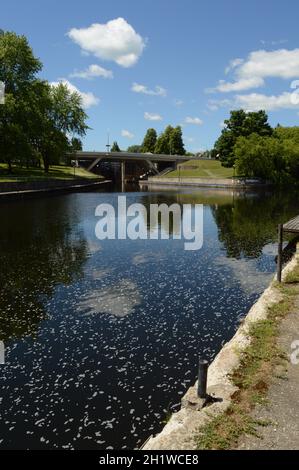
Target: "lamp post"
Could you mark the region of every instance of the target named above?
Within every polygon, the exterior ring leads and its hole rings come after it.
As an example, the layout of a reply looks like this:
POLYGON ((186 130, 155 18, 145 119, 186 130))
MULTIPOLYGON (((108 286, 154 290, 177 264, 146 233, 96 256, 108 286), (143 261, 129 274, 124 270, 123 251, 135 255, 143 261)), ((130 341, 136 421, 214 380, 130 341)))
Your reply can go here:
POLYGON ((110 141, 110 135, 108 131, 107 138, 107 145, 106 143, 107 153, 111 152, 110 151, 110 146, 111 148, 110 141))

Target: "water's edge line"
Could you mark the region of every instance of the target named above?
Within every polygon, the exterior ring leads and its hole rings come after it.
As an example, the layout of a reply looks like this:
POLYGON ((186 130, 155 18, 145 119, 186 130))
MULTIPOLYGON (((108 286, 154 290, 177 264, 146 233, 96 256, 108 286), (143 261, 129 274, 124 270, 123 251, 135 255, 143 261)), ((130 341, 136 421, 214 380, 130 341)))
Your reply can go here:
MULTIPOLYGON (((231 397, 238 388, 230 381, 229 377, 232 373, 240 364, 240 352, 246 348, 250 342, 248 334, 248 329, 251 324, 260 320, 267 318, 269 307, 280 300, 280 294, 274 286, 276 274, 269 285, 250 309, 242 324, 238 329, 232 339, 223 346, 209 367, 207 390, 208 394, 220 400, 206 408, 200 409, 196 408, 200 401, 196 404, 196 399, 197 383, 190 387, 182 399, 182 407, 178 412, 173 414, 160 433, 153 437, 148 438, 141 448, 143 450, 196 450, 196 445, 195 436, 199 427, 203 425, 213 417, 222 413, 228 408, 231 403, 231 397)), ((282 271, 282 280, 293 270, 297 263, 299 258, 298 245, 296 253, 282 271)))
POLYGON ((37 197, 41 195, 60 194, 68 192, 73 192, 82 190, 95 188, 104 184, 111 183, 111 180, 102 180, 100 181, 90 182, 68 185, 58 185, 54 187, 47 187, 40 189, 31 189, 15 191, 0 192, 0 201, 15 200, 19 200, 25 198, 32 198, 37 197))

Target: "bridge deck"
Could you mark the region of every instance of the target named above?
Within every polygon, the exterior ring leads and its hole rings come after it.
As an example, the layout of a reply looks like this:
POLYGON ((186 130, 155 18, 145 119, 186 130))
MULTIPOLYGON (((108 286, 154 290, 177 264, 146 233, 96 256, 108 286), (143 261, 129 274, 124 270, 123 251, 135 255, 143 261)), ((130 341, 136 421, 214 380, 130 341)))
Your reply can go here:
POLYGON ((171 162, 182 162, 190 160, 190 156, 178 155, 153 154, 149 153, 140 153, 118 152, 113 152, 81 151, 77 151, 75 157, 79 160, 95 160, 99 159, 120 161, 127 160, 125 161, 133 160, 146 160, 156 162, 160 161, 171 162))

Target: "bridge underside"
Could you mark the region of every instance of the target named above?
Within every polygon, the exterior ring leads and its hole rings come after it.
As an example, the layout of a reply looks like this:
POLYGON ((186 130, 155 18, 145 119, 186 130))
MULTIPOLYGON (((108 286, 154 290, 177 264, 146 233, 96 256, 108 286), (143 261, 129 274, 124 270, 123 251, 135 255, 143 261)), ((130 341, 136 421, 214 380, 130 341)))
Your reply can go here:
POLYGON ((134 161, 128 161, 106 160, 103 158, 99 158, 91 163, 87 161, 78 159, 78 164, 88 170, 101 175, 116 182, 134 182, 140 179, 145 179, 149 176, 153 176, 158 174, 167 168, 174 169, 175 165, 174 163, 160 162, 154 163, 146 160, 134 161))
POLYGON ((177 163, 180 162, 186 161, 190 158, 184 156, 170 155, 139 154, 135 154, 124 152, 104 153, 106 152, 77 152, 75 157, 80 166, 87 168, 88 170, 102 175, 117 182, 131 182, 138 181, 140 178, 145 180, 149 176, 155 175, 168 168, 172 169, 176 168, 177 163))

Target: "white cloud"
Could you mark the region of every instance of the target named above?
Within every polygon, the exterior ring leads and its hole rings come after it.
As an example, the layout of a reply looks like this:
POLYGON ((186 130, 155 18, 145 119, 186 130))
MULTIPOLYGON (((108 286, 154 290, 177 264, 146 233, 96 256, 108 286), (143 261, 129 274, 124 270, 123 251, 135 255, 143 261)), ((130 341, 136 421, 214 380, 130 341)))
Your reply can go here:
POLYGON ((210 111, 215 111, 222 107, 226 107, 233 106, 233 101, 231 100, 226 99, 220 100, 216 100, 212 99, 214 100, 209 100, 207 106, 210 111))
POLYGON ((281 49, 274 51, 266 51, 264 50, 254 51, 249 54, 248 58, 237 70, 237 74, 239 78, 258 77, 264 78, 269 77, 276 77, 288 79, 299 76, 299 49, 288 50, 286 49, 281 49))
POLYGON ((134 138, 134 134, 129 131, 125 129, 124 128, 121 132, 121 134, 123 137, 131 139, 134 138))
POLYGON ((175 99, 174 101, 174 105, 177 107, 181 107, 184 103, 184 101, 180 99, 175 99))
POLYGON ((203 122, 200 118, 196 117, 186 117, 185 119, 185 123, 189 124, 198 125, 202 125, 203 123, 203 122))
POLYGON ((232 70, 234 71, 235 81, 231 82, 220 80, 215 88, 205 90, 208 92, 237 92, 260 87, 264 85, 265 79, 270 77, 274 78, 289 79, 299 77, 299 48, 291 50, 281 49, 272 51, 260 50, 254 51, 249 54, 246 60, 238 58, 231 61, 229 65, 225 70, 226 75, 232 70))
POLYGON ((208 108, 213 111, 220 109, 218 108, 227 107, 234 108, 236 109, 241 108, 247 111, 256 111, 260 110, 271 111, 275 111, 281 109, 292 109, 299 110, 299 103, 294 98, 294 94, 291 92, 285 92, 279 95, 267 95, 259 93, 253 93, 241 95, 236 95, 233 99, 229 100, 210 100, 208 104, 208 108))
POLYGON ((262 40, 260 41, 263 46, 264 44, 264 46, 268 44, 273 46, 278 45, 284 44, 288 42, 288 40, 286 39, 280 39, 278 40, 270 40, 272 41, 262 40))
POLYGON ((225 70, 225 74, 227 74, 232 70, 236 68, 237 66, 241 65, 244 61, 244 59, 238 58, 231 60, 228 66, 227 66, 225 70))
POLYGON ((100 99, 97 97, 91 92, 83 92, 81 91, 75 86, 67 80, 65 79, 60 79, 59 81, 51 83, 51 86, 57 86, 61 83, 62 83, 67 86, 67 88, 71 91, 69 92, 74 92, 78 93, 81 97, 82 101, 82 106, 87 109, 100 103, 100 99))
POLYGON ((114 61, 119 65, 123 67, 131 67, 137 62, 143 51, 145 44, 144 40, 124 18, 119 17, 104 24, 95 23, 88 27, 79 29, 73 27, 67 34, 72 40, 82 48, 83 52, 92 54, 101 59, 114 61))
POLYGON ((253 77, 251 78, 243 78, 235 82, 227 82, 223 80, 220 80, 218 84, 214 89, 208 90, 206 91, 213 91, 211 92, 217 91, 226 93, 227 92, 236 92, 245 90, 253 88, 257 88, 263 86, 264 82, 263 78, 259 77, 253 77))
POLYGON ((163 120, 162 116, 158 114, 146 112, 144 113, 144 117, 146 120, 153 121, 159 121, 163 120))
POLYGON ((147 86, 134 82, 131 88, 132 91, 138 93, 140 93, 153 96, 161 96, 165 97, 167 93, 167 91, 163 88, 161 86, 157 86, 153 89, 149 89, 147 86))
POLYGON ((281 109, 299 109, 299 103, 294 102, 294 95, 289 92, 285 92, 279 95, 266 95, 257 93, 253 93, 246 95, 237 95, 235 98, 235 106, 243 108, 248 111, 257 111, 262 109, 268 111, 273 111, 281 109))
POLYGON ((97 77, 109 78, 113 79, 113 72, 102 67, 96 64, 93 64, 83 71, 81 71, 75 72, 70 75, 71 78, 78 78, 91 79, 97 77))

